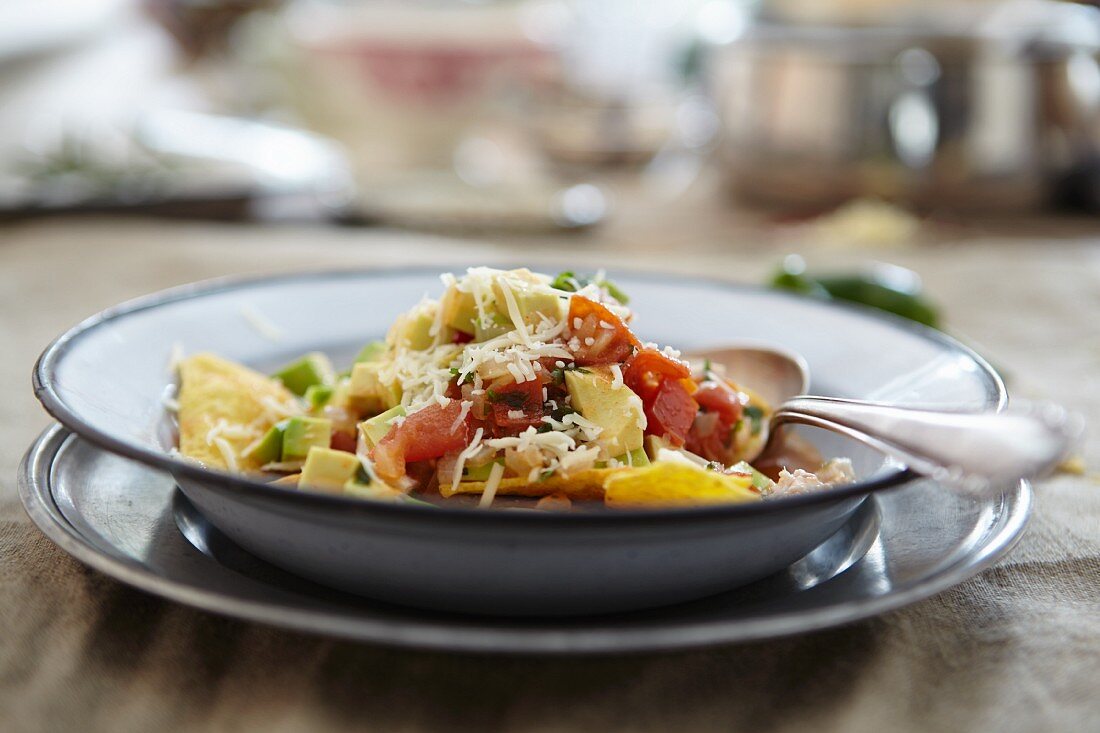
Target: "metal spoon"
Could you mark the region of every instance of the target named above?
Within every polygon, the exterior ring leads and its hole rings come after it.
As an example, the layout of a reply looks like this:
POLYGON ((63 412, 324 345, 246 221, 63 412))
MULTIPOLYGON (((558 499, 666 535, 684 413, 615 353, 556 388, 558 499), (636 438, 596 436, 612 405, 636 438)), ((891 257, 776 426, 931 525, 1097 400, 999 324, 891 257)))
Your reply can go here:
POLYGON ((1084 428, 1082 419, 1064 408, 1050 403, 1015 405, 1001 412, 964 412, 903 407, 882 403, 809 395, 809 366, 799 354, 768 346, 752 344, 701 351, 689 357, 724 364, 729 375, 750 386, 774 407, 767 443, 759 453, 766 453, 783 424, 803 424, 838 432, 897 459, 919 474, 973 490, 1046 475, 1065 459, 1084 428))

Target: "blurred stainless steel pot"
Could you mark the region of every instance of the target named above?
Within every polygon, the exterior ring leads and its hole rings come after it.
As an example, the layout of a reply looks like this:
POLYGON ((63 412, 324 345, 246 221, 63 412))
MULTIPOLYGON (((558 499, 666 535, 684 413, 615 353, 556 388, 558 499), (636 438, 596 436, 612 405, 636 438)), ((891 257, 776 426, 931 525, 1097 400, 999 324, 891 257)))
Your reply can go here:
MULTIPOLYGON (((1100 13, 1086 7, 1040 2, 985 7, 959 15, 959 9, 888 25, 851 27, 761 25, 725 48, 714 58, 713 81, 723 120, 722 161, 740 198, 772 205, 824 207, 862 196, 882 197, 923 207, 1017 211, 1041 207, 1068 185, 1100 187, 1100 53, 1100 13)), ((1096 202, 1100 195, 1078 191, 1096 202)))

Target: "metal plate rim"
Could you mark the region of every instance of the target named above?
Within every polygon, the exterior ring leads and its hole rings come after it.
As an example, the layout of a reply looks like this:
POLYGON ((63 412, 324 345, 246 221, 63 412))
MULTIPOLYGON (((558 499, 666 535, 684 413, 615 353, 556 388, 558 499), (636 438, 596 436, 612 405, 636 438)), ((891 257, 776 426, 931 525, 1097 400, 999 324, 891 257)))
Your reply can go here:
POLYGON ((1032 509, 1033 490, 1025 480, 1001 495, 997 526, 977 552, 959 559, 946 570, 902 591, 840 604, 828 608, 749 621, 695 623, 689 626, 671 626, 666 629, 592 630, 463 628, 460 633, 444 622, 414 622, 356 618, 235 598, 178 580, 167 579, 138 563, 108 554, 85 537, 62 516, 53 499, 49 483, 55 457, 68 439, 79 437, 57 424, 46 429, 25 454, 19 471, 18 490, 24 509, 34 524, 63 551, 89 567, 145 592, 216 614, 326 636, 376 643, 387 646, 473 653, 523 654, 604 654, 667 651, 719 644, 745 642, 790 635, 846 624, 891 611, 935 595, 979 573, 1011 550, 1023 533, 1032 509))

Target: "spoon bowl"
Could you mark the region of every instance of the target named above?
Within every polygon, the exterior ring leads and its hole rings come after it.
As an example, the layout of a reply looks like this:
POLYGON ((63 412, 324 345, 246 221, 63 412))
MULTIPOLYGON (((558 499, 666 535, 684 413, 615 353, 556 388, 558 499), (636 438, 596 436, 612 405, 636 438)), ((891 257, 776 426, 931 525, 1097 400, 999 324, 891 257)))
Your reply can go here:
POLYGON ((771 406, 782 404, 792 397, 809 393, 810 383, 810 369, 806 359, 796 352, 781 347, 764 344, 744 343, 721 348, 715 348, 696 351, 686 358, 693 362, 709 361, 724 366, 730 375, 735 375, 738 382, 749 386, 771 406))

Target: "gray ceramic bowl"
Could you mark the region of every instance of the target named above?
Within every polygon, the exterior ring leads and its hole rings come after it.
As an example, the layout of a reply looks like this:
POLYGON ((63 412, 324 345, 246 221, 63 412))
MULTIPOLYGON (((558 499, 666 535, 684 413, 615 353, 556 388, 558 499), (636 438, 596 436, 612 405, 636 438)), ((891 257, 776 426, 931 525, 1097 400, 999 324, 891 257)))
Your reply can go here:
MULTIPOLYGON (((906 482, 912 475, 850 441, 824 432, 813 437, 824 454, 852 456, 861 481, 828 493, 726 507, 626 512, 599 511, 565 514, 388 505, 273 486, 195 466, 169 455, 173 430, 160 400, 171 381, 167 366, 177 344, 190 353, 206 349, 264 370, 311 349, 348 361, 362 343, 382 335, 394 317, 426 293, 438 291, 437 271, 418 270, 319 273, 206 283, 163 292, 113 308, 83 322, 59 338, 42 355, 33 373, 36 393, 48 411, 77 434, 109 450, 172 473, 186 497, 221 531, 258 557, 320 583, 386 601, 441 610, 508 615, 558 615, 608 612, 658 606, 699 598, 765 577, 786 567, 834 534, 871 491, 906 482), (279 330, 280 339, 256 325, 256 313, 279 330)), ((616 273, 614 278, 631 296, 641 337, 687 350, 743 339, 772 342, 802 353, 813 367, 815 393, 960 409, 997 409, 1005 403, 1003 384, 987 363, 943 334, 862 309, 824 304, 773 291, 665 276, 616 273)))

